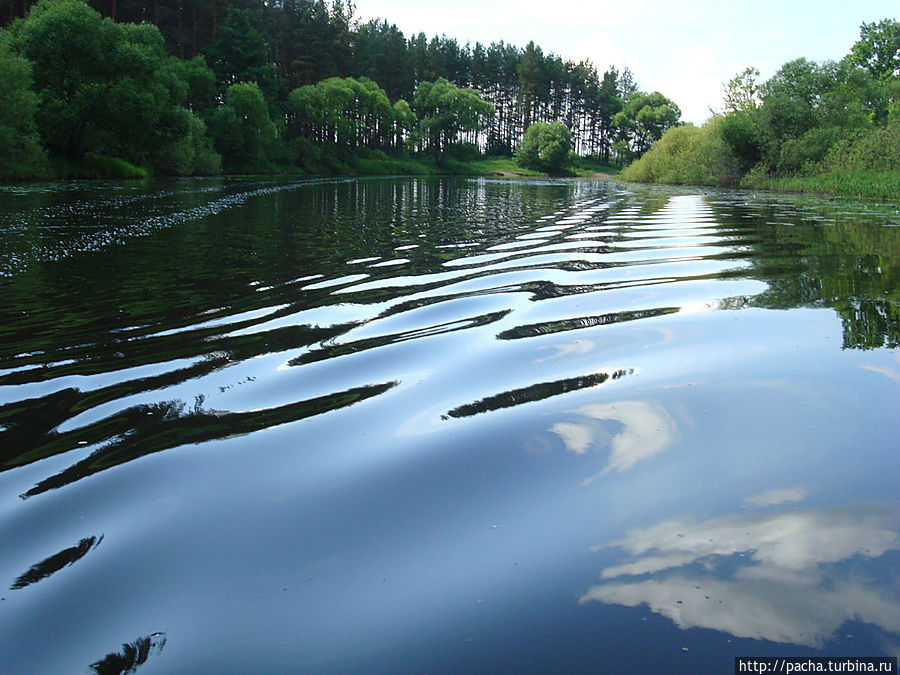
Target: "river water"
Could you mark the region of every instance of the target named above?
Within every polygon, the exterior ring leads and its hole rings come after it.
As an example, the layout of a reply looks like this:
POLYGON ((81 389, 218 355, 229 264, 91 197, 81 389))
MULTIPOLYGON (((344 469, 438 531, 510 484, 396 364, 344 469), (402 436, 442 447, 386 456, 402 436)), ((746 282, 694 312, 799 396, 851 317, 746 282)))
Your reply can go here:
POLYGON ((900 650, 900 218, 897 204, 708 190, 634 187, 612 182, 375 178, 350 180, 220 179, 163 182, 38 184, 0 187, 0 671, 8 673, 389 672, 732 672, 734 656, 896 656, 900 650))

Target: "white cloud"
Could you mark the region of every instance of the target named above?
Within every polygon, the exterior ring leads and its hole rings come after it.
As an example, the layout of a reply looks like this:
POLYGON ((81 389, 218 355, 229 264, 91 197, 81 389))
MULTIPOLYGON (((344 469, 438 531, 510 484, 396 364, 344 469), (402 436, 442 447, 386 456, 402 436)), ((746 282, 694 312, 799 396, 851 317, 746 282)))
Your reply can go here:
POLYGON ((600 449, 608 446, 609 458, 603 470, 587 482, 612 471, 625 471, 641 461, 660 453, 671 444, 675 436, 675 423, 665 410, 656 403, 644 401, 618 401, 614 403, 586 405, 572 412, 581 419, 577 422, 563 422, 554 424, 549 430, 561 437, 568 451, 582 455, 592 448, 600 449))
POLYGON ((862 369, 871 371, 882 375, 898 382, 900 382, 900 371, 888 367, 870 366, 861 366, 862 369))
POLYGON ((551 427, 551 431, 561 437, 567 449, 572 452, 578 454, 584 454, 588 448, 592 445, 594 438, 591 428, 585 425, 569 423, 557 423, 551 427))
POLYGON ((745 499, 743 503, 755 506, 772 506, 785 503, 794 503, 799 502, 806 498, 807 494, 806 489, 801 486, 795 486, 793 487, 772 489, 745 499))
POLYGON ((900 549, 900 538, 883 512, 844 509, 767 514, 739 514, 697 522, 682 518, 629 532, 624 539, 614 544, 636 557, 633 561, 604 569, 601 578, 614 580, 590 588, 580 599, 581 604, 592 601, 629 606, 648 605, 651 610, 669 618, 681 628, 702 627, 725 631, 738 637, 762 639, 820 647, 845 621, 856 620, 874 624, 888 631, 900 633, 900 587, 880 587, 865 578, 865 562, 900 549), (853 574, 838 564, 852 558, 857 560, 853 574), (683 568, 700 563, 705 573, 683 568), (640 575, 650 579, 628 579, 640 575))
POLYGON ((707 628, 726 632, 737 637, 759 639, 821 648, 826 640, 847 621, 858 621, 874 624, 889 632, 900 632, 900 606, 895 598, 887 597, 878 589, 866 587, 859 582, 844 581, 828 588, 811 588, 800 579, 795 579, 790 583, 767 580, 745 580, 723 581, 678 574, 662 580, 607 584, 594 587, 579 599, 582 604, 592 601, 634 607, 646 603, 652 611, 670 619, 681 629, 707 628))

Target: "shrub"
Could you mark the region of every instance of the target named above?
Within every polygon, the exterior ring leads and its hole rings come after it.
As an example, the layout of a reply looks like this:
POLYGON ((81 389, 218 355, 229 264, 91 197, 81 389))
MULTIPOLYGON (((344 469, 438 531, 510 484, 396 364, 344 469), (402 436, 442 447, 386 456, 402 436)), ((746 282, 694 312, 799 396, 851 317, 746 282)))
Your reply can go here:
POLYGON ((669 128, 647 153, 627 167, 622 173, 623 179, 636 182, 649 182, 709 185, 732 185, 739 180, 741 173, 739 163, 722 136, 723 117, 713 117, 700 128, 690 124, 669 128))
POLYGON ((523 167, 551 173, 560 173, 570 163, 571 141, 571 133, 566 126, 558 122, 551 124, 539 122, 530 126, 526 131, 522 141, 515 154, 516 162, 523 167))

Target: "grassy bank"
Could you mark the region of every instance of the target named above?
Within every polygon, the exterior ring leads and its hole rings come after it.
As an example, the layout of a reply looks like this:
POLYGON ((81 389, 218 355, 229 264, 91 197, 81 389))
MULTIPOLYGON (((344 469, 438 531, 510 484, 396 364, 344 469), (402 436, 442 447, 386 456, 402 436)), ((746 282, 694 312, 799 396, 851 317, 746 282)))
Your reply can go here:
MULTIPOLYGON (((447 175, 515 178, 548 177, 547 173, 524 168, 518 165, 512 157, 445 158, 439 164, 432 156, 390 156, 383 153, 371 153, 367 156, 344 161, 331 157, 324 157, 303 167, 271 165, 263 174, 286 174, 320 176, 410 175, 421 176, 434 176, 447 175)), ((7 180, 144 179, 153 175, 152 171, 117 158, 90 154, 78 160, 51 157, 42 175, 6 176, 7 180)), ((586 177, 617 174, 619 170, 593 159, 577 157, 562 176, 569 177, 586 177)))
MULTIPOLYGON (((343 172, 358 175, 443 175, 517 177, 548 177, 547 173, 525 168, 518 165, 512 157, 500 157, 493 156, 463 159, 449 158, 445 159, 439 164, 431 157, 387 157, 358 159, 343 172)), ((618 169, 593 159, 577 157, 561 177, 589 177, 599 175, 614 175, 618 173, 618 169)))
POLYGON ((741 181, 741 187, 764 189, 783 192, 811 193, 891 199, 900 199, 900 170, 884 172, 833 172, 811 176, 774 178, 749 175, 741 181))
POLYGON ((51 158, 50 162, 52 175, 59 179, 141 179, 146 178, 152 174, 148 169, 134 165, 121 159, 93 154, 89 154, 78 160, 60 158, 51 158))
POLYGON ((761 161, 751 167, 748 160, 736 153, 728 141, 729 118, 713 117, 701 127, 686 125, 667 130, 649 151, 622 171, 621 176, 625 181, 670 184, 737 187, 785 192, 798 192, 887 199, 900 199, 900 169, 897 148, 900 141, 900 125, 870 129, 834 143, 819 151, 822 157, 815 161, 795 161, 796 168, 776 171, 761 161))

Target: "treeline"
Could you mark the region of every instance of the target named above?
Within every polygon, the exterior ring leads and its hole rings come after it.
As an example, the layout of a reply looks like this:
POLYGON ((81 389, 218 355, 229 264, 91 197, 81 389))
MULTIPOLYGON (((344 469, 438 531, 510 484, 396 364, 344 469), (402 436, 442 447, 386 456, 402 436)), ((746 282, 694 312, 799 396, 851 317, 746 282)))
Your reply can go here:
POLYGON ((50 173, 65 174, 67 168, 120 160, 166 174, 271 171, 294 167, 327 171, 364 153, 430 153, 439 162, 457 150, 511 156, 532 123, 562 123, 570 130, 572 151, 610 163, 624 164, 641 154, 681 117, 679 108, 663 94, 639 92, 628 69, 611 68, 601 75, 589 61, 571 62, 529 43, 524 49, 504 43, 461 45, 451 37, 406 36, 387 20, 355 21, 352 5, 344 0, 59 0, 8 0, 0 15, 7 28, 0 31, 0 175, 25 177, 50 173))
POLYGON ((888 19, 860 26, 860 37, 847 56, 837 62, 818 63, 802 58, 787 63, 768 81, 757 83, 759 72, 750 67, 732 79, 725 88, 724 113, 711 117, 702 127, 680 126, 667 130, 649 152, 624 170, 623 177, 634 181, 778 188, 893 197, 900 197, 900 22, 888 19))

